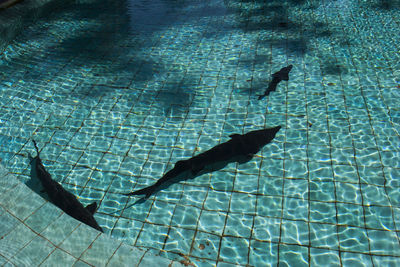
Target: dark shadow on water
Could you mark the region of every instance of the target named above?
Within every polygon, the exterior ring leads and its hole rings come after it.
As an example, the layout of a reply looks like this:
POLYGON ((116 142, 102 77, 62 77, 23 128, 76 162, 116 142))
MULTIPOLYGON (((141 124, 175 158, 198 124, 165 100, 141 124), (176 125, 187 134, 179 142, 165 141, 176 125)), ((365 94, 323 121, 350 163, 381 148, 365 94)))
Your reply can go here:
MULTIPOLYGON (((245 33, 264 32, 257 41, 259 46, 279 48, 295 55, 302 55, 307 52, 315 40, 336 34, 330 31, 324 22, 311 20, 305 17, 306 27, 291 19, 289 15, 292 8, 317 8, 306 1, 285 0, 281 1, 247 0, 225 1, 216 7, 198 2, 163 0, 149 2, 144 0, 139 1, 123 0, 117 1, 105 0, 99 5, 98 1, 86 2, 75 2, 62 8, 49 12, 49 16, 41 20, 41 27, 34 34, 23 36, 19 41, 26 44, 34 42, 43 43, 43 48, 49 53, 44 66, 28 66, 24 81, 34 83, 45 83, 50 78, 43 74, 43 68, 49 68, 49 73, 54 69, 50 62, 64 62, 62 72, 68 74, 71 79, 81 79, 95 86, 75 89, 74 94, 78 98, 80 94, 84 97, 114 96, 115 89, 130 85, 129 79, 142 85, 158 76, 165 75, 169 69, 162 57, 142 52, 160 44, 159 38, 154 39, 155 32, 190 23, 195 20, 211 17, 233 16, 234 20, 221 20, 221 24, 204 33, 203 38, 214 38, 229 34, 233 31, 241 31, 245 33), (46 44, 52 24, 70 28, 70 34, 58 37, 56 32, 52 37, 54 41, 46 44), (79 74, 81 68, 86 69, 91 76, 79 74), (279 33, 286 35, 289 39, 283 39, 279 33), (186 14, 184 8, 189 8, 186 14), (248 7, 242 3, 249 3, 248 7)), ((157 97, 156 101, 162 106, 166 116, 178 116, 187 110, 196 92, 190 81, 192 77, 185 77, 186 81, 178 86, 166 84, 163 90, 155 93, 157 97)), ((241 59, 243 63, 262 65, 270 59, 268 55, 250 59, 241 59)), ((37 50, 33 49, 17 57, 22 61, 35 57, 37 50)), ((338 73, 344 70, 329 64, 326 68, 326 73, 338 73)), ((253 81, 251 89, 264 88, 261 81, 253 81)), ((265 83, 271 78, 266 74, 265 83)), ((153 97, 155 92, 151 92, 148 96, 153 97)))
POLYGON ((383 11, 387 11, 396 9, 399 10, 400 8, 400 1, 398 0, 379 0, 377 1, 371 1, 370 3, 372 7, 383 11))
POLYGON ((328 58, 327 59, 321 58, 321 69, 324 74, 329 75, 340 75, 345 74, 347 73, 347 69, 342 65, 339 64, 341 63, 336 62, 336 60, 328 58))
POLYGON ((298 55, 306 54, 310 46, 309 43, 321 38, 328 37, 335 34, 329 30, 327 22, 321 21, 316 21, 306 17, 301 18, 305 24, 300 24, 290 17, 293 8, 314 9, 318 7, 318 2, 311 4, 307 1, 289 0, 277 1, 249 0, 242 1, 238 0, 234 1, 224 1, 226 7, 235 15, 236 25, 236 29, 240 29, 244 32, 265 32, 265 37, 261 36, 259 44, 266 47, 270 46, 285 49, 290 53, 298 55), (273 36, 278 36, 281 32, 288 36, 288 39, 281 37, 270 37, 273 36), (250 3, 246 7, 242 7, 241 2, 250 3), (269 32, 274 33, 269 36, 269 32))

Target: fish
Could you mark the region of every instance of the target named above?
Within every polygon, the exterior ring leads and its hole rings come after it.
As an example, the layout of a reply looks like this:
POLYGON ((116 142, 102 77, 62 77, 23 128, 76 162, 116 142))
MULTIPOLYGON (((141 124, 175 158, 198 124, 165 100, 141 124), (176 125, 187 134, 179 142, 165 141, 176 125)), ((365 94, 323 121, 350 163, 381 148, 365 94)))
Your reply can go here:
POLYGON ((52 179, 51 175, 45 168, 40 157, 38 148, 35 140, 32 140, 36 150, 38 154, 33 158, 29 153, 28 156, 30 161, 31 169, 30 175, 32 180, 39 180, 43 188, 43 190, 46 194, 51 203, 52 203, 59 208, 72 217, 99 231, 103 232, 102 228, 98 224, 93 215, 97 209, 97 204, 98 203, 94 202, 89 205, 84 207, 73 194, 64 189, 59 183, 52 179))
POLYGON ((266 90, 263 95, 259 95, 258 100, 260 100, 269 95, 270 92, 275 91, 277 86, 282 80, 287 81, 289 80, 289 72, 292 70, 293 66, 294 65, 290 65, 288 66, 283 68, 276 72, 272 75, 272 80, 269 84, 267 89, 266 90))
MULTIPOLYGON (((175 179, 177 177, 186 175, 193 178, 201 172, 209 170, 213 171, 221 169, 231 162, 237 162, 240 164, 247 162, 252 159, 255 154, 263 147, 274 139, 276 134, 281 129, 281 125, 275 127, 252 131, 245 134, 234 134, 230 135, 230 139, 226 142, 217 145, 212 148, 189 159, 177 161, 172 169, 166 173, 154 184, 139 190, 122 194, 127 196, 138 195, 145 195, 145 199, 149 198, 151 195, 160 190, 163 185, 170 185, 175 179)), ((186 176, 184 179, 188 179, 186 176)))

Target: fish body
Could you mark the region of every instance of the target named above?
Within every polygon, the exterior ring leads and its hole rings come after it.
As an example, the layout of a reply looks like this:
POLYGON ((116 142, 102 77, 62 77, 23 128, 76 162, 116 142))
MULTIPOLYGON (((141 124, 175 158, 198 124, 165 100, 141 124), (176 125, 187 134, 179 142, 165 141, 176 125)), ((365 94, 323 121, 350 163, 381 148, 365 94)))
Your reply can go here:
POLYGON ((39 156, 39 152, 36 145, 36 142, 33 140, 35 147, 37 151, 37 156, 33 158, 29 155, 31 167, 31 179, 38 179, 40 182, 50 201, 51 202, 62 210, 67 214, 76 219, 92 227, 93 228, 103 232, 102 228, 98 224, 93 215, 97 208, 97 204, 98 203, 94 202, 86 207, 83 206, 74 195, 63 188, 58 182, 54 181, 49 173, 45 168, 39 156))
POLYGON ((242 135, 240 134, 229 135, 231 139, 224 143, 216 145, 212 148, 189 159, 176 162, 173 169, 170 170, 164 175, 154 184, 148 187, 132 192, 123 195, 145 195, 145 199, 153 194, 161 186, 169 182, 176 177, 188 171, 193 177, 205 169, 209 166, 223 162, 237 162, 241 163, 249 160, 265 145, 272 141, 278 131, 280 130, 281 126, 253 131, 247 133, 242 135))
POLYGON ((272 77, 273 78, 271 82, 269 83, 268 87, 264 93, 264 94, 259 96, 258 99, 259 100, 260 100, 269 95, 270 92, 275 91, 277 86, 282 80, 284 81, 288 81, 289 79, 289 73, 293 67, 293 65, 289 65, 289 66, 283 68, 273 74, 272 77))

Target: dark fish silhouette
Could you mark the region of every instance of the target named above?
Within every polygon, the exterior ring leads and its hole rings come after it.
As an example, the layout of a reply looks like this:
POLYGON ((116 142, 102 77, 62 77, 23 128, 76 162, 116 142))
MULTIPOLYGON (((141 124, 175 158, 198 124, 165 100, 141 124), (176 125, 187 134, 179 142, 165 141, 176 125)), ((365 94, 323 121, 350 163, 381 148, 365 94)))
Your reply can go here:
MULTIPOLYGON (((247 133, 242 135, 238 134, 230 135, 231 139, 224 143, 218 145, 209 150, 202 153, 189 159, 176 162, 174 168, 170 170, 154 184, 150 186, 124 195, 143 195, 147 198, 154 193, 160 190, 160 187, 171 184, 175 178, 181 175, 195 176, 207 168, 211 171, 219 170, 226 166, 228 163, 235 162, 243 163, 248 161, 265 145, 272 141, 278 131, 280 130, 281 126, 277 126, 277 127, 253 131, 247 133)), ((186 177, 183 179, 190 179, 186 177)))
POLYGON ((48 196, 48 199, 55 205, 61 209, 67 214, 76 219, 102 232, 103 232, 102 228, 98 224, 94 218, 93 215, 97 208, 96 201, 86 207, 81 204, 73 194, 67 191, 57 182, 52 179, 50 174, 45 169, 39 156, 39 151, 35 141, 33 140, 34 145, 38 155, 34 158, 30 155, 29 156, 31 167, 31 179, 34 180, 39 179, 44 189, 48 196))
POLYGON ((289 80, 289 73, 291 70, 293 66, 294 65, 290 65, 288 66, 283 68, 277 72, 272 75, 273 78, 263 95, 259 95, 258 100, 260 100, 269 95, 270 92, 275 91, 277 86, 282 80, 287 81, 289 80))

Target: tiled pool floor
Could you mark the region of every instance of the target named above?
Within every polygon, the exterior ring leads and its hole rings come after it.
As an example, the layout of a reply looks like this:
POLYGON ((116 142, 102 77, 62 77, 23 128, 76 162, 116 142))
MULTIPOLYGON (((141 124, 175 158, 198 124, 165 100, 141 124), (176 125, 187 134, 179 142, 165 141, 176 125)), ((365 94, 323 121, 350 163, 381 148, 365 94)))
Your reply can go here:
MULTIPOLYGON (((334 1, 156 1, 78 1, 69 7, 55 11, 23 31, 0 55, 0 159, 8 171, 26 183, 29 179, 30 168, 27 153, 35 154, 31 139, 37 140, 45 166, 54 178, 86 205, 98 201, 99 209, 95 216, 106 235, 167 258, 198 266, 228 265, 247 266, 285 265, 290 266, 322 266, 328 263, 333 266, 394 266, 400 264, 400 162, 400 102, 399 5, 397 1, 338 0, 334 1), (121 194, 153 184, 179 160, 189 158, 229 139, 229 135, 282 125, 277 137, 246 164, 229 164, 221 170, 176 183, 143 201, 138 196, 128 197, 121 194), (259 102, 258 95, 263 93, 274 72, 289 64, 293 65, 289 81, 281 81, 276 91, 259 102)), ((55 250, 50 256, 86 262, 82 253, 39 238, 26 249, 43 246, 55 250)), ((11 221, 7 229, 29 226, 27 209, 21 204, 16 212, 6 201, 2 206, 2 214, 11 221)), ((87 234, 90 241, 106 238, 81 224, 77 229, 77 238, 87 234)), ((58 217, 64 215, 39 210, 52 206, 38 199, 36 212, 58 217)), ((34 221, 36 234, 47 230, 46 226, 34 221)), ((4 258, 8 249, 0 244, 0 255, 4 258)), ((21 200, 29 202, 29 198, 22 195, 21 200)))

